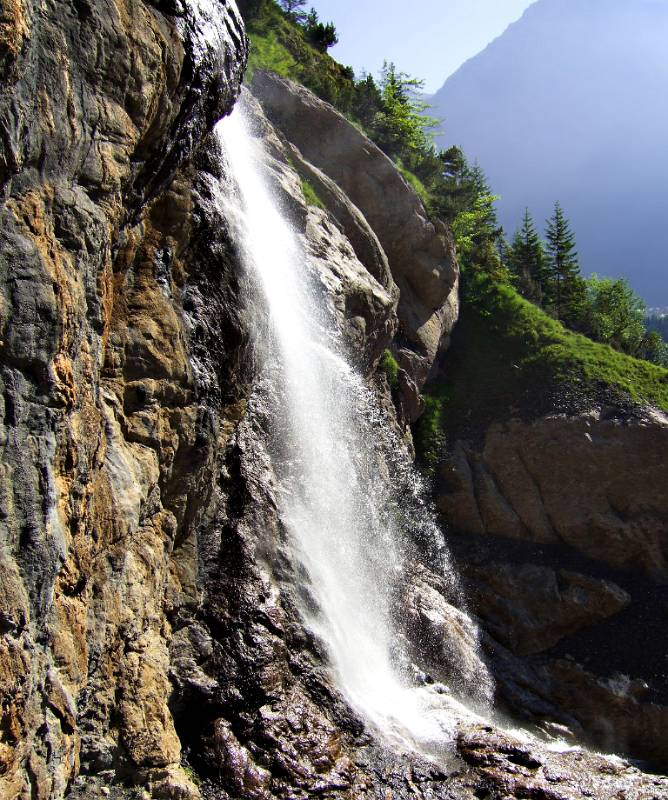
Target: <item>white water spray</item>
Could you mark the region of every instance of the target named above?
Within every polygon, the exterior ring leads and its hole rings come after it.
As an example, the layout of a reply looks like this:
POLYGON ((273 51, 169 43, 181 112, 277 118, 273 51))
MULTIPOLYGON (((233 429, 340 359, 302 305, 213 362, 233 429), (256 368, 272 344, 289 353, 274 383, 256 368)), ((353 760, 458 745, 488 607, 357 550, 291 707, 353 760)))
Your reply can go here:
POLYGON ((385 460, 379 450, 378 411, 361 378, 345 360, 342 342, 310 282, 308 265, 298 237, 279 210, 265 180, 266 156, 251 134, 242 110, 237 107, 230 118, 221 121, 217 130, 232 173, 234 187, 222 199, 241 258, 268 316, 268 328, 263 325, 261 348, 278 402, 272 423, 270 450, 280 487, 279 512, 290 537, 294 558, 308 574, 309 587, 301 610, 308 627, 325 643, 338 685, 353 707, 385 736, 404 746, 434 755, 445 752, 458 719, 475 716, 446 693, 412 684, 405 668, 406 659, 398 656, 400 637, 392 618, 404 567, 405 546, 410 536, 410 514, 401 508, 380 466, 385 460))

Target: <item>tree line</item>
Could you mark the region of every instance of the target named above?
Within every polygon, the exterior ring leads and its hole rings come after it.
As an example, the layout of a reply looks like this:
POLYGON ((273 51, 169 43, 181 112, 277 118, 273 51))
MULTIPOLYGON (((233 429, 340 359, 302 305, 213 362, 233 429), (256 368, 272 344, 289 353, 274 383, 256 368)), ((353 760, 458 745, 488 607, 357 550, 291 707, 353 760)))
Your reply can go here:
POLYGON ((647 322, 647 306, 624 279, 602 278, 594 275, 587 279, 582 277, 576 247, 575 236, 561 206, 556 202, 553 214, 546 222, 545 239, 540 238, 528 209, 510 244, 500 240, 501 259, 509 271, 514 283, 522 295, 543 308, 569 328, 633 356, 668 366, 668 348, 659 331, 650 327, 647 322))

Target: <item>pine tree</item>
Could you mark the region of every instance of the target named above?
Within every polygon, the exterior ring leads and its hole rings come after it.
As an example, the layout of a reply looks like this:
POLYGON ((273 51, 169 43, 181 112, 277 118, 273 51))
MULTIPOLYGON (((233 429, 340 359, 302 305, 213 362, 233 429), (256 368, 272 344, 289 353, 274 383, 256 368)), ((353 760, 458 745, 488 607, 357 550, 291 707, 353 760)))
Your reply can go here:
POLYGON ((576 322, 586 299, 586 291, 583 279, 581 277, 574 235, 559 203, 557 201, 552 217, 547 220, 546 236, 548 260, 547 269, 549 277, 547 296, 548 303, 553 307, 557 317, 571 324, 576 322))
POLYGON ((409 169, 413 166, 413 162, 434 149, 432 132, 438 125, 439 121, 426 115, 429 105, 419 97, 424 85, 423 81, 398 71, 393 63, 384 61, 379 84, 384 112, 378 115, 374 129, 376 143, 391 157, 400 159, 409 169))
POLYGON ((298 22, 304 22, 306 15, 304 9, 308 0, 279 0, 281 6, 285 12, 298 22))
POLYGON ((334 24, 332 22, 324 23, 320 21, 317 11, 312 7, 306 16, 303 25, 308 39, 315 48, 324 53, 329 48, 338 43, 338 38, 334 24))
POLYGON ((508 265, 517 278, 520 292, 529 299, 541 305, 548 282, 548 268, 544 245, 535 228, 533 220, 526 207, 521 227, 515 234, 507 254, 508 265))

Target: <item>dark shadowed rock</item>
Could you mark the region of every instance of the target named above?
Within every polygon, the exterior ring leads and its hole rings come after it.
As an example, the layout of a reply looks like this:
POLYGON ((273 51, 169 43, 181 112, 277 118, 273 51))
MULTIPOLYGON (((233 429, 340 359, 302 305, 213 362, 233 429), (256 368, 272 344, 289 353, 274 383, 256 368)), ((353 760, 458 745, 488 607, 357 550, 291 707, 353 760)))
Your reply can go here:
POLYGON ((582 628, 600 621, 626 608, 631 602, 630 595, 611 582, 563 570, 558 571, 530 564, 513 564, 492 562, 467 569, 467 577, 474 583, 473 598, 478 612, 483 617, 490 632, 498 639, 519 654, 537 653, 552 647, 562 638, 582 628))

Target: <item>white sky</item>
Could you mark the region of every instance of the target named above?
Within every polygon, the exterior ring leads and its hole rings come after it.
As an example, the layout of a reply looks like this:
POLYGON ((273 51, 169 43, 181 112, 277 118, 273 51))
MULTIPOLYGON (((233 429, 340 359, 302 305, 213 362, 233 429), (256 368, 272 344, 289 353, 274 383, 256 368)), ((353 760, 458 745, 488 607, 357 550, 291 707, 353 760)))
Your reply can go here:
POLYGON ((425 80, 425 91, 434 93, 460 65, 483 49, 488 43, 501 34, 510 23, 518 19, 533 0, 390 0, 309 0, 308 7, 314 7, 323 21, 334 21, 341 42, 329 52, 341 63, 352 66, 357 74, 365 70, 376 76, 385 60, 394 61, 398 69, 425 80))

